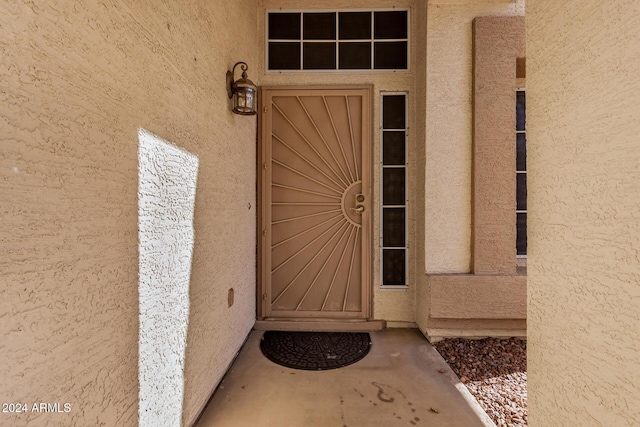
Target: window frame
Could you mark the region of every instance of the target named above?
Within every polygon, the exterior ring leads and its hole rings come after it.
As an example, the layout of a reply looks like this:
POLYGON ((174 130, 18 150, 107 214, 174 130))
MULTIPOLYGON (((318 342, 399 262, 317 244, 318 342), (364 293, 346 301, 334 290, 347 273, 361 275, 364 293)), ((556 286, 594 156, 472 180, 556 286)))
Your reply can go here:
POLYGON ((409 168, 409 135, 410 133, 408 111, 409 113, 409 90, 402 91, 380 91, 379 136, 379 182, 378 184, 380 201, 378 205, 379 225, 379 260, 380 272, 379 289, 388 291, 399 290, 407 290, 409 286, 410 269, 409 271, 410 246, 409 223, 410 217, 409 168), (405 209, 405 243, 404 247, 385 247, 383 244, 383 214, 384 208, 401 207, 405 209), (404 168, 405 172, 405 201, 404 205, 384 205, 383 196, 383 172, 384 168, 404 168), (383 273, 384 269, 383 258, 383 251, 386 249, 403 249, 405 252, 405 285, 385 285, 383 282, 384 278, 383 273), (403 166, 399 165, 391 165, 385 166, 383 160, 383 149, 384 151, 383 136, 385 131, 404 131, 405 157, 405 162, 403 166), (383 126, 383 117, 384 109, 383 96, 405 95, 405 125, 404 129, 385 129, 383 126))
POLYGON ((333 74, 337 73, 352 74, 407 73, 411 73, 411 7, 393 7, 391 8, 340 8, 336 9, 318 8, 265 9, 264 18, 264 42, 263 46, 264 56, 264 74, 283 74, 333 74), (327 43, 333 40, 304 40, 303 13, 336 13, 336 37, 334 41, 336 48, 336 69, 307 70, 303 68, 304 43, 327 43), (371 39, 347 39, 348 43, 371 42, 371 68, 365 69, 339 69, 339 16, 339 12, 371 12, 371 39), (407 69, 373 69, 375 60, 375 41, 384 41, 389 42, 402 41, 407 43, 407 69), (396 11, 407 11, 407 39, 376 39, 374 26, 375 12, 393 12, 396 11), (300 70, 269 70, 269 42, 300 42, 300 70), (269 13, 300 13, 300 40, 269 39, 269 13))

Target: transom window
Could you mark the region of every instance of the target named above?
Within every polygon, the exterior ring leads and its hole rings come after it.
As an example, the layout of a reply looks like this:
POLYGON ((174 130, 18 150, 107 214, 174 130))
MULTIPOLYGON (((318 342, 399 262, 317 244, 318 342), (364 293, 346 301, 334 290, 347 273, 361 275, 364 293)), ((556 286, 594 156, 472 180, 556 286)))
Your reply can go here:
POLYGON ((298 71, 365 70, 408 70, 409 66, 408 45, 409 47, 408 9, 394 9, 393 10, 337 11, 267 11, 266 40, 266 55, 267 71, 294 72, 298 71))

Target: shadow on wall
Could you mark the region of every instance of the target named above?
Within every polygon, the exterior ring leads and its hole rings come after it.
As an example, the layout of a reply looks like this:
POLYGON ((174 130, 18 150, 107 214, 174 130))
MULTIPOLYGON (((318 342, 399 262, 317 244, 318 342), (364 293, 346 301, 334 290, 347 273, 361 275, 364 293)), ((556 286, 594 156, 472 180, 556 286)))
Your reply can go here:
POLYGON ((138 173, 139 283, 139 358, 138 362, 139 392, 138 422, 140 427, 165 426, 181 427, 183 407, 185 359, 189 311, 189 291, 194 241, 193 223, 197 178, 199 164, 198 157, 162 139, 143 129, 139 129, 138 173))

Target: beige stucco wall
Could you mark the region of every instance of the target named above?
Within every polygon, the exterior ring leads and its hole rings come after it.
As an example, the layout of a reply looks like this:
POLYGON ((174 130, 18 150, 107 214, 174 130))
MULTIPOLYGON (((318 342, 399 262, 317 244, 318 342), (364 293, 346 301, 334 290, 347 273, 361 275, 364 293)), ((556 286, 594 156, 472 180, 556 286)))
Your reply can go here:
POLYGON ((426 153, 425 260, 427 273, 470 273, 471 255, 471 195, 472 135, 472 20, 479 16, 507 16, 524 15, 524 0, 515 2, 482 2, 464 1, 429 3, 427 15, 427 94, 426 153))
POLYGON ((563 1, 527 0, 527 86, 529 231, 528 286, 528 348, 529 422, 531 426, 635 426, 640 425, 640 243, 640 153, 638 141, 640 130, 639 81, 636 74, 640 66, 640 3, 634 0, 571 0, 563 1))
MULTIPOLYGON (((411 219, 410 224, 410 287, 408 291, 379 291, 380 267, 379 250, 374 250, 374 317, 391 321, 416 321, 426 327, 429 315, 429 288, 424 273, 469 273, 471 260, 472 81, 472 22, 475 17, 489 15, 524 15, 524 0, 481 2, 465 1, 436 4, 406 0, 401 2, 385 1, 374 6, 379 7, 411 7, 411 69, 409 73, 286 73, 264 74, 259 81, 265 85, 328 84, 369 83, 375 85, 374 130, 379 128, 379 90, 408 90, 410 102, 410 157, 413 161, 410 166, 411 219)), ((294 0, 261 0, 258 20, 259 46, 264 46, 264 9, 296 9, 302 6, 294 0)), ((305 2, 304 9, 326 9, 372 7, 367 1, 318 0, 305 2)), ((379 134, 374 132, 374 165, 379 163, 379 134)), ((264 73, 264 50, 259 56, 258 69, 264 73)), ((375 167, 374 188, 378 188, 379 172, 375 167)), ((374 242, 379 240, 378 228, 374 227, 374 242)), ((378 211, 373 224, 379 224, 378 211)))
MULTIPOLYGON (((416 89, 426 98, 426 109, 424 113, 418 110, 418 116, 426 118, 419 145, 425 145, 420 161, 425 163, 421 167, 424 205, 419 207, 424 220, 423 249, 424 268, 418 274, 426 273, 417 293, 416 304, 416 322, 422 331, 433 339, 435 335, 428 330, 438 329, 438 336, 452 336, 475 329, 485 334, 503 327, 513 331, 523 329, 524 321, 491 321, 475 319, 463 324, 452 318, 440 319, 436 322, 431 318, 432 286, 440 288, 451 281, 449 277, 429 279, 431 274, 471 273, 472 245, 472 216, 473 76, 473 19, 482 16, 524 16, 524 0, 510 1, 448 1, 429 1, 426 7, 426 29, 421 36, 426 52, 426 69, 423 74, 418 70, 416 89), (447 333, 443 333, 448 327, 452 329, 447 333)), ((494 294, 504 283, 496 283, 489 292, 494 294)), ((454 290, 450 294, 445 291, 442 295, 461 295, 454 290)), ((467 277, 462 277, 461 284, 467 286, 467 277)), ((489 306, 480 309, 487 314, 489 306)), ((465 307, 471 301, 467 297, 465 307)), ((501 295, 501 299, 510 297, 501 295)))
POLYGON ((415 98, 422 101, 416 104, 414 136, 418 142, 416 144, 416 188, 415 192, 416 198, 413 212, 417 219, 416 230, 416 243, 414 247, 415 257, 416 290, 415 301, 415 321, 417 325, 423 325, 423 331, 428 323, 430 314, 430 288, 427 281, 425 262, 425 226, 426 222, 425 209, 426 201, 425 196, 426 192, 425 179, 425 150, 427 111, 427 46, 426 39, 427 35, 428 9, 427 2, 416 2, 415 13, 417 26, 414 33, 419 42, 416 46, 415 98))
POLYGON ((515 138, 516 70, 517 58, 525 58, 525 20, 521 16, 476 17, 473 22, 473 136, 472 173, 472 274, 427 274, 430 296, 428 302, 430 318, 426 324, 421 317, 418 323, 432 341, 449 336, 494 336, 499 329, 499 336, 526 336, 526 275, 516 274, 516 211, 515 171, 516 167, 515 138), (461 319, 478 321, 470 330, 460 331, 461 319))
POLYGON ((513 17, 479 17, 474 20, 473 124, 472 209, 472 273, 477 274, 495 274, 514 275, 516 271, 516 173, 516 114, 516 66, 518 58, 526 58, 525 18, 513 17))
MULTIPOLYGON (((416 70, 415 37, 411 39, 411 52, 410 56, 411 70, 407 72, 329 73, 275 73, 265 74, 264 56, 265 10, 272 9, 327 9, 331 10, 361 8, 414 7, 415 0, 404 0, 400 1, 388 0, 379 1, 374 4, 365 0, 310 0, 303 3, 295 0, 259 0, 258 25, 259 43, 261 50, 255 69, 261 73, 260 82, 265 85, 287 85, 374 84, 373 136, 374 206, 379 206, 379 195, 376 191, 379 187, 380 137, 378 132, 380 115, 380 91, 409 91, 410 111, 414 111, 419 100, 414 96, 414 78, 416 70)), ((410 269, 408 290, 380 291, 380 251, 377 242, 374 247, 373 272, 373 290, 374 318, 390 321, 411 322, 415 321, 415 299, 416 283, 415 268, 410 269)), ((415 197, 416 179, 416 167, 410 166, 409 176, 411 200, 409 230, 410 236, 416 236, 416 214, 413 208, 415 197)), ((376 207, 374 215, 374 227, 373 242, 379 241, 379 211, 376 207)), ((416 150, 416 139, 410 133, 409 144, 409 159, 414 158, 416 150)), ((415 267, 416 251, 410 251, 410 265, 415 267)), ((416 14, 411 10, 411 25, 414 29, 417 24, 416 14)), ((409 127, 415 127, 415 117, 409 114, 409 127)))
POLYGON ((0 203, 3 227, 0 249, 0 348, 1 372, 0 397, 1 402, 70 402, 69 414, 3 414, 0 424, 40 426, 137 425, 138 413, 138 127, 146 128, 199 158, 194 220, 195 239, 191 276, 183 416, 185 423, 192 422, 253 325, 255 304, 255 118, 230 114, 224 80, 226 70, 237 61, 257 62, 255 1, 228 1, 82 3, 54 0, 47 2, 4 2, 0 4, 0 203), (227 290, 235 288, 235 305, 227 309, 227 290))

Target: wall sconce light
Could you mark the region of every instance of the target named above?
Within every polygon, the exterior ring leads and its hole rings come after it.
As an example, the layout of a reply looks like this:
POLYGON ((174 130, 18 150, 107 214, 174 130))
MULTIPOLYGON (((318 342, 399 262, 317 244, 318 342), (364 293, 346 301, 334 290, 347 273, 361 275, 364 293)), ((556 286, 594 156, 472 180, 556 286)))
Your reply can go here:
POLYGON ((253 82, 249 80, 246 72, 248 68, 247 64, 243 62, 238 62, 233 67, 232 71, 227 71, 226 77, 227 89, 229 98, 233 98, 233 107, 232 112, 241 115, 255 115, 257 111, 256 108, 256 92, 257 88, 253 82), (234 82, 235 68, 240 65, 242 72, 242 77, 234 82))

